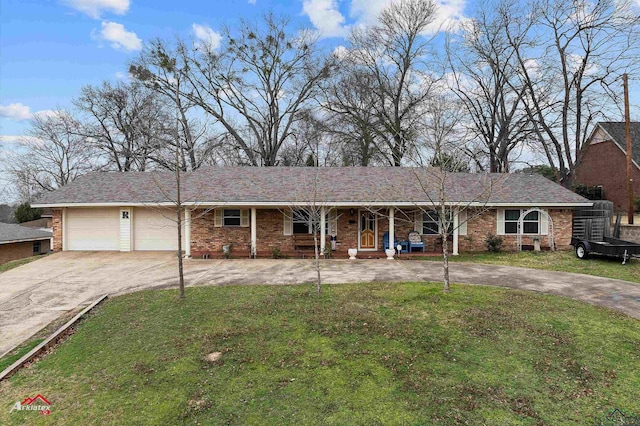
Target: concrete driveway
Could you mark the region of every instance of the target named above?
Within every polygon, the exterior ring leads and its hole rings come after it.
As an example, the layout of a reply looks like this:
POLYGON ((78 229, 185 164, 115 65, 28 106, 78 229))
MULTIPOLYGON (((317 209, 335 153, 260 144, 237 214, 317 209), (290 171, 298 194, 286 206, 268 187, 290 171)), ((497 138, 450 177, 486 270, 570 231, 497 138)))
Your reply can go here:
MULTIPOLYGON (((177 261, 174 254, 167 253, 137 252, 127 253, 66 252, 52 255, 12 270, 0 274, 0 356, 32 335, 66 311, 88 303, 105 293, 113 295, 145 289, 177 287, 177 261)), ((489 265, 453 263, 451 267, 451 282, 510 287, 560 295, 594 304, 617 309, 640 319, 640 284, 585 275, 489 265)), ((313 261, 296 259, 276 260, 207 260, 191 259, 185 261, 185 277, 187 285, 290 284, 314 283, 316 274, 313 261)), ((330 260, 321 262, 323 282, 329 284, 365 282, 442 281, 442 267, 438 261, 392 261, 382 260, 330 260)))

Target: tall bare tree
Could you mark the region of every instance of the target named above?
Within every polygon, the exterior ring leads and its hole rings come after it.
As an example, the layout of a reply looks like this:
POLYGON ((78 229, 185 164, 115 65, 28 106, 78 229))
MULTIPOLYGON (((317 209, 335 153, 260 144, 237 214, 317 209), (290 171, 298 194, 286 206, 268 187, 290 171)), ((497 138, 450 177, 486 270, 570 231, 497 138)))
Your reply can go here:
POLYGON ((431 93, 435 79, 426 66, 431 38, 424 36, 434 20, 437 6, 433 0, 402 0, 392 3, 381 12, 377 24, 363 29, 356 28, 350 35, 351 48, 348 54, 357 66, 370 75, 373 84, 368 88, 375 97, 376 125, 370 127, 375 129, 389 165, 400 166, 404 157, 414 147, 419 135, 419 126, 422 120, 423 106, 431 93))
POLYGON ((572 174, 579 154, 595 122, 620 114, 620 76, 626 72, 637 75, 640 58, 640 18, 629 1, 604 0, 593 2, 586 0, 538 0, 518 16, 511 11, 502 11, 506 19, 518 24, 507 28, 508 39, 515 52, 519 67, 519 73, 526 88, 525 108, 533 126, 538 141, 542 146, 549 162, 564 177, 572 174))
POLYGON ((36 195, 44 191, 50 191, 65 185, 84 173, 100 166, 101 161, 91 147, 87 147, 84 139, 80 134, 81 125, 68 111, 57 110, 49 114, 37 114, 30 120, 30 126, 20 141, 18 148, 6 153, 7 160, 5 166, 5 171, 11 178, 21 200, 29 201, 36 195))
POLYGON ((164 103, 171 105, 177 113, 178 127, 178 139, 169 138, 166 149, 154 160, 165 168, 172 169, 176 166, 174 155, 177 147, 179 155, 178 165, 184 171, 197 169, 211 159, 213 152, 220 144, 220 139, 212 136, 209 131, 211 126, 202 119, 191 114, 198 108, 193 101, 180 94, 188 83, 185 75, 186 65, 178 51, 159 40, 155 40, 146 45, 139 57, 129 65, 129 73, 147 87, 161 95, 164 103))
MULTIPOLYGON (((244 158, 239 161, 253 165, 273 166, 278 164, 280 151, 289 140, 294 123, 301 119, 300 112, 317 92, 319 81, 328 75, 330 65, 318 53, 316 42, 318 38, 310 31, 291 32, 288 20, 270 14, 265 16, 261 24, 242 21, 237 31, 227 27, 223 29, 223 47, 202 44, 192 47, 183 42, 178 42, 177 51, 184 66, 184 77, 188 84, 181 89, 180 95, 199 107, 225 130, 228 136, 225 140, 232 141, 244 158)), ((153 57, 149 62, 158 64, 169 49, 160 41, 151 51, 153 57)), ((150 70, 157 76, 157 70, 150 70)))
POLYGON ((467 127, 474 137, 472 142, 478 142, 468 146, 466 150, 475 160, 479 169, 493 172, 510 172, 511 153, 527 143, 532 131, 529 119, 524 107, 526 88, 519 77, 519 69, 516 53, 523 41, 523 37, 514 37, 511 41, 507 36, 509 30, 514 31, 510 13, 518 6, 513 0, 508 0, 493 4, 484 1, 478 5, 474 18, 461 24, 461 31, 447 39, 446 50, 451 74, 454 93, 458 96, 467 111, 468 123, 467 127))
POLYGON ((87 142, 103 153, 110 168, 123 172, 132 171, 143 171, 148 168, 152 160, 171 139, 171 130, 166 127, 169 115, 157 93, 136 82, 128 83, 121 82, 114 84, 105 81, 99 86, 84 86, 80 95, 73 103, 84 116, 81 132, 87 142))

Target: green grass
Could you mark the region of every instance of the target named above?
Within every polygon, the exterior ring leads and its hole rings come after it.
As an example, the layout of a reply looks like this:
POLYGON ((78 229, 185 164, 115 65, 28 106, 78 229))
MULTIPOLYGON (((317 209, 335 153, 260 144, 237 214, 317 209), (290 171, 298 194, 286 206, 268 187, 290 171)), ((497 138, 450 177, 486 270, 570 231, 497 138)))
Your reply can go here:
MULTIPOLYGON (((451 261, 481 263, 523 267, 556 271, 571 272, 605 277, 640 283, 640 260, 632 259, 622 266, 620 259, 592 255, 586 260, 579 260, 573 251, 558 251, 556 252, 527 252, 511 253, 513 252, 464 254, 449 257, 451 261)), ((435 260, 432 256, 429 260, 435 260)))
POLYGON ((46 256, 47 255, 36 255, 38 256, 33 256, 25 258, 12 261, 6 263, 0 264, 0 273, 4 272, 34 261, 46 256))
POLYGON ((0 372, 10 366, 24 355, 25 355, 39 344, 45 339, 39 338, 37 339, 33 339, 21 345, 20 345, 0 359, 0 372))
POLYGON ((452 292, 444 295, 439 284, 406 283, 326 286, 322 295, 313 294, 308 286, 253 286, 188 288, 186 301, 178 301, 176 291, 145 291, 108 300, 79 325, 75 333, 48 356, 0 385, 0 424, 212 424, 261 425, 372 424, 584 424, 616 407, 639 414, 640 364, 640 322, 622 314, 564 298, 497 288, 455 285, 452 292), (8 413, 14 402, 40 393, 51 401, 50 417, 28 412, 8 413), (220 360, 210 364, 203 357, 214 351, 223 352, 220 360))

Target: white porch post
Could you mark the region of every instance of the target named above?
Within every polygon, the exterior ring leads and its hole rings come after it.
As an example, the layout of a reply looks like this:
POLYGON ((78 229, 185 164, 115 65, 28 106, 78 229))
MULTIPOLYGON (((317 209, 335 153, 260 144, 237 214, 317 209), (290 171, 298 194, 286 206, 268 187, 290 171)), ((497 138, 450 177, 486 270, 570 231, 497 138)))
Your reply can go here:
POLYGON ((395 218, 394 220, 395 209, 392 205, 389 209, 389 248, 396 249, 395 246, 395 218))
POLYGON ((184 249, 185 257, 190 259, 191 255, 191 247, 190 249, 191 243, 191 211, 189 208, 185 208, 185 245, 184 249))
POLYGON ((257 258, 257 219, 256 214, 257 216, 257 209, 252 207, 251 212, 251 222, 250 226, 251 230, 251 254, 253 258, 257 258))
POLYGON ((459 227, 459 211, 455 209, 453 219, 453 255, 457 255, 459 254, 458 249, 459 227))
POLYGON ((320 213, 320 245, 321 255, 324 255, 326 243, 326 216, 325 218, 326 211, 324 206, 321 206, 320 213))

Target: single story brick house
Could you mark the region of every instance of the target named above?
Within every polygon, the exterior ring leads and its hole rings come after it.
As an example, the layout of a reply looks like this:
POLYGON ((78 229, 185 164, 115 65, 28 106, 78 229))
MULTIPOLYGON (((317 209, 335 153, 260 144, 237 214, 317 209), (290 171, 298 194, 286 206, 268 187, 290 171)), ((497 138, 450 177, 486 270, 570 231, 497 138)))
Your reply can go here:
MULTIPOLYGON (((628 207, 626 168, 626 149, 625 122, 600 122, 593 130, 579 157, 575 170, 574 184, 579 184, 591 187, 598 186, 602 187, 603 198, 613 202, 616 211, 626 211, 628 207)), ((632 167, 633 191, 635 197, 640 197, 640 122, 631 122, 632 154, 632 167)))
MULTIPOLYGON (((350 247, 362 252, 383 252, 383 240, 405 240, 409 232, 418 231, 428 252, 439 250, 440 240, 437 217, 432 210, 442 195, 449 210, 452 232, 450 244, 453 253, 485 250, 484 240, 488 232, 503 236, 507 249, 515 249, 518 237, 525 245, 537 238, 543 248, 553 242, 558 249, 570 248, 573 208, 592 205, 589 201, 539 175, 516 174, 456 173, 442 175, 435 169, 395 167, 212 167, 182 174, 180 188, 183 248, 187 256, 214 256, 220 254, 224 245, 232 244, 234 256, 270 257, 274 251, 295 252, 301 236, 310 235, 313 228, 309 206, 315 206, 318 213, 321 245, 330 248, 333 236, 336 254, 344 256, 350 247), (524 212, 522 224, 517 221, 524 212)), ((175 176, 172 172, 146 172, 136 173, 98 172, 84 176, 57 190, 44 195, 34 206, 53 208, 54 251, 69 250, 177 250, 177 186, 175 176)))
POLYGON ((15 224, 0 223, 0 264, 28 257, 35 255, 47 253, 50 249, 51 232, 33 229, 15 224))

